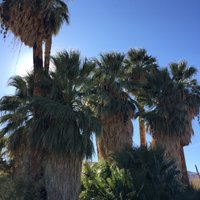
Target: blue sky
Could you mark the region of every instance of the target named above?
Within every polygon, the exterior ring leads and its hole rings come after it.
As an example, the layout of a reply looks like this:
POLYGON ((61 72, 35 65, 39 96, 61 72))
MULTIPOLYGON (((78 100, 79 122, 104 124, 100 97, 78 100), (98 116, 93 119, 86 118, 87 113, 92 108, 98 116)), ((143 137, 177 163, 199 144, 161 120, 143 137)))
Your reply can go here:
MULTIPOLYGON (((187 60, 190 65, 194 65, 198 70, 197 78, 200 82, 200 11, 200 0, 120 0, 67 0, 70 13, 70 26, 64 25, 59 34, 53 39, 53 54, 64 49, 77 49, 81 52, 82 56, 93 57, 98 57, 99 53, 114 51, 126 52, 131 48, 145 48, 149 54, 156 57, 161 67, 166 66, 171 62, 183 60, 187 60)), ((12 34, 9 34, 7 39, 4 41, 2 36, 0 36, 0 73, 1 77, 0 82, 0 97, 13 91, 7 87, 7 79, 14 74, 21 73, 31 68, 32 64, 32 50, 22 45, 13 39, 12 34)), ((192 144, 185 148, 185 152, 188 170, 195 171, 195 163, 200 167, 199 152, 200 154, 200 142, 199 125, 194 120, 194 127, 195 135, 192 139, 192 144)), ((134 143, 138 145, 138 124, 134 121, 134 143)))

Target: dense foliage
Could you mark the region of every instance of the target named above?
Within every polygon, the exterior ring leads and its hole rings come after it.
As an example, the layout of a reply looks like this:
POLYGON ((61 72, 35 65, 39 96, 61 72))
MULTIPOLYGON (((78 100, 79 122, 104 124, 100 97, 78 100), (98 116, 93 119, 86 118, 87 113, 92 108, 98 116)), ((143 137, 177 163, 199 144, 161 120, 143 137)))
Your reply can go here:
POLYGON ((175 198, 183 190, 183 186, 180 181, 180 173, 177 169, 173 161, 167 161, 165 160, 163 151, 159 150, 155 150, 142 148, 137 149, 135 148, 129 148, 124 150, 120 153, 114 156, 114 161, 111 165, 106 162, 102 163, 87 163, 84 168, 82 178, 82 191, 79 199, 108 199, 119 200, 123 199, 136 200, 144 200, 148 199, 155 200, 171 200, 175 198))

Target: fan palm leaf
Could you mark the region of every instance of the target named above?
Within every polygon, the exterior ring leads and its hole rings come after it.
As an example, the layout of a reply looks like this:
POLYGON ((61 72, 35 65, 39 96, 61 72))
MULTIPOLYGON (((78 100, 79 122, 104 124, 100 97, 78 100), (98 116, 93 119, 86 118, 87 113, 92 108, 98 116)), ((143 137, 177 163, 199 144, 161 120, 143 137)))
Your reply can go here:
MULTIPOLYGON (((144 112, 144 108, 145 104, 140 101, 138 97, 141 91, 142 86, 146 81, 146 77, 151 73, 156 70, 158 66, 157 67, 156 59, 153 57, 148 55, 145 49, 130 49, 127 54, 127 57, 125 61, 126 68, 125 73, 125 78, 129 84, 128 89, 134 96, 137 101, 139 105, 139 107, 140 113, 144 112)), ((145 147, 147 145, 146 141, 145 126, 144 121, 140 115, 139 117, 139 127, 140 141, 140 145, 145 147)))
POLYGON ((124 61, 125 56, 123 54, 115 52, 111 52, 113 53, 101 54, 99 59, 95 61, 97 67, 94 74, 93 82, 94 88, 93 90, 96 97, 90 101, 90 105, 95 105, 97 112, 97 114, 101 122, 102 127, 100 136, 97 139, 97 143, 98 159, 109 159, 109 156, 116 151, 118 151, 125 145, 132 145, 132 141, 133 127, 131 119, 135 113, 136 107, 136 103, 130 96, 126 90, 124 84, 125 83, 122 78, 125 70, 124 61))

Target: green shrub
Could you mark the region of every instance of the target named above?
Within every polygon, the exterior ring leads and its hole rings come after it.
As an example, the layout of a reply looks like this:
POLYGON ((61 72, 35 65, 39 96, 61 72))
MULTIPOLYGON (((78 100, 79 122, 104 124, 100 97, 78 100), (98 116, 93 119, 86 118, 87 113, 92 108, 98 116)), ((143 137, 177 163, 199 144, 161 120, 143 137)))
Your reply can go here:
POLYGON ((82 191, 80 195, 80 200, 87 200, 91 199, 100 200, 109 200, 107 199, 113 200, 117 199, 122 200, 129 199, 133 199, 136 194, 135 191, 130 175, 123 169, 119 169, 115 164, 111 165, 107 162, 101 162, 103 163, 99 163, 89 164, 85 163, 84 168, 83 166, 82 185, 82 191))
POLYGON ((163 151, 159 150, 146 149, 142 148, 136 149, 129 148, 124 150, 120 153, 114 156, 112 164, 107 163, 109 162, 103 162, 90 164, 86 164, 83 168, 82 181, 82 191, 80 195, 80 200, 89 200, 87 199, 96 200, 166 200, 175 200, 176 196, 183 191, 183 187, 180 181, 180 174, 173 162, 165 160, 163 151))
POLYGON ((180 180, 180 172, 177 168, 174 162, 169 160, 166 160, 164 156, 164 151, 160 149, 154 150, 150 148, 149 149, 143 148, 126 148, 122 151, 113 157, 117 163, 119 167, 125 169, 129 171, 133 180, 137 195, 139 199, 144 200, 148 199, 149 200, 172 200, 179 193, 184 189, 180 180))

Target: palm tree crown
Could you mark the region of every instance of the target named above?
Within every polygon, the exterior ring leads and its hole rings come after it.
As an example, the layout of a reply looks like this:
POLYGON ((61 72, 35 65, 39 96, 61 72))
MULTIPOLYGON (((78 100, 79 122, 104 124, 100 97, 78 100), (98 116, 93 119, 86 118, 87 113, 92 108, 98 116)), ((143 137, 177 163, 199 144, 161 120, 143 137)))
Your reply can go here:
POLYGON ((49 1, 33 0, 4 0, 1 4, 1 14, 2 22, 5 27, 13 32, 16 37, 19 37, 22 42, 31 47, 33 47, 35 43, 45 41, 49 34, 51 35, 57 33, 64 19, 67 23, 69 18, 68 13, 68 7, 63 1, 59 0, 47 0, 49 1))
POLYGON ((51 74, 51 80, 49 85, 51 88, 48 96, 36 98, 31 104, 40 110, 40 115, 34 120, 33 133, 32 135, 34 144, 42 148, 49 153, 55 153, 70 152, 68 153, 90 156, 92 155, 92 142, 90 138, 93 131, 98 132, 98 124, 96 119, 89 108, 86 103, 87 93, 84 89, 85 85, 89 83, 91 70, 95 67, 90 61, 85 60, 84 63, 81 62, 79 53, 75 52, 68 53, 65 51, 52 58, 55 69, 51 74))
POLYGON ((123 80, 123 76, 125 68, 124 61, 125 56, 123 54, 113 52, 115 53, 111 53, 103 54, 101 55, 99 60, 96 60, 97 66, 97 68, 94 75, 96 88, 97 92, 99 92, 100 96, 99 100, 99 107, 101 115, 104 117, 117 114, 123 114, 125 121, 128 116, 134 117, 133 116, 134 111, 135 113, 136 106, 135 102, 130 96, 127 91, 125 86, 126 86, 124 81, 123 80))

